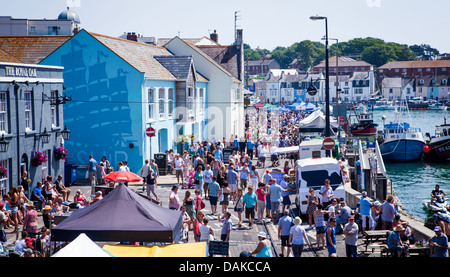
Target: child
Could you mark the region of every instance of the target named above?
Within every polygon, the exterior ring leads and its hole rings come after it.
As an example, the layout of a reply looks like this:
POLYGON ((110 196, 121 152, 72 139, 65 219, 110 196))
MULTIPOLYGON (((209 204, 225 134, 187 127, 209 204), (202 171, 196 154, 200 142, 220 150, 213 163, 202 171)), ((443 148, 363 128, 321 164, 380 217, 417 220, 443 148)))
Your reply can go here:
POLYGON ((202 198, 200 189, 196 189, 195 192, 196 197, 195 198, 195 211, 197 212, 203 209, 202 204, 203 201, 202 198))
POLYGON ((242 225, 242 215, 243 209, 242 192, 242 188, 238 188, 237 191, 236 202, 234 210, 238 213, 239 223, 238 222, 239 229, 242 225))

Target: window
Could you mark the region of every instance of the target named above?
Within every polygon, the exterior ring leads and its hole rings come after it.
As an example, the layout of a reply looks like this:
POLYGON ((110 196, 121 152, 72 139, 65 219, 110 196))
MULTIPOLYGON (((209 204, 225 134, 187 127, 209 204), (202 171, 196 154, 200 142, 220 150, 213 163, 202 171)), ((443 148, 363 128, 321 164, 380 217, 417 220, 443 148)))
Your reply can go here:
POLYGON ((169 118, 173 117, 174 103, 174 92, 173 88, 169 88, 168 91, 168 116, 169 118))
POLYGON ((0 164, 8 173, 6 176, 0 177, 0 193, 3 195, 5 193, 8 186, 8 175, 10 175, 9 172, 9 160, 2 160, 1 159, 0 164))
POLYGON ((51 154, 50 150, 46 150, 48 151, 43 151, 43 154, 47 156, 47 161, 46 161, 42 163, 42 177, 45 178, 49 175, 50 170, 49 167, 51 155, 49 154, 51 154))
POLYGON ((395 69, 395 72, 399 72, 399 69, 395 69))
POLYGON ((391 89, 393 88, 389 89, 389 93, 393 93, 393 89, 391 89))
POLYGON ((155 112, 155 90, 153 88, 149 88, 151 89, 148 89, 148 96, 149 114, 149 118, 154 120, 156 119, 155 112))
POLYGON ((25 128, 28 130, 32 130, 33 128, 33 120, 32 101, 32 93, 31 91, 28 91, 24 92, 24 103, 25 123, 25 128))
POLYGON ((36 27, 34 26, 30 26, 30 33, 35 33, 36 31, 36 27))
POLYGON ((159 118, 162 119, 165 117, 165 90, 164 88, 160 88, 159 91, 159 118))
MULTIPOLYGON (((51 113, 52 127, 57 127, 58 125, 58 105, 51 105, 51 113)), ((51 99, 55 99, 56 100, 58 96, 58 91, 51 91, 51 99)))
POLYGON ((431 71, 431 68, 426 68, 427 73, 428 72, 431 71))
POLYGON ((59 27, 57 26, 48 26, 48 35, 58 35, 59 33, 59 27))
POLYGON ((194 89, 190 88, 188 90, 188 99, 187 104, 188 112, 188 116, 193 117, 194 115, 194 105, 193 90, 194 89))
POLYGON ((240 89, 236 89, 235 94, 235 101, 240 101, 241 99, 241 91, 240 89))
POLYGON ((205 107, 204 96, 204 88, 200 88, 199 91, 199 104, 200 114, 203 114, 204 112, 205 107))
POLYGON ((7 92, 0 92, 0 133, 7 133, 8 131, 8 121, 7 98, 7 92))

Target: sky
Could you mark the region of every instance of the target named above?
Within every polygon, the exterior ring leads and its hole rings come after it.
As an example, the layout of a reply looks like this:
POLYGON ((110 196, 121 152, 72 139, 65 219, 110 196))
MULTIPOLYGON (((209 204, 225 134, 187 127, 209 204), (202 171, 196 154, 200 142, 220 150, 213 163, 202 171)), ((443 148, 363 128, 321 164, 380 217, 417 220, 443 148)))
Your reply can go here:
POLYGON ((446 0, 280 0, 229 0, 225 1, 209 0, 167 0, 163 1, 145 0, 15 0, 2 2, 0 15, 18 18, 41 19, 41 18, 54 19, 68 6, 79 15, 82 27, 88 31, 110 36, 117 37, 126 32, 135 32, 144 36, 160 38, 170 38, 177 36, 184 38, 196 38, 207 36, 217 30, 220 44, 227 45, 234 42, 235 15, 237 11, 237 29, 243 29, 244 43, 249 44, 253 49, 258 48, 272 50, 278 46, 286 47, 303 40, 320 41, 325 34, 325 21, 313 21, 308 18, 313 15, 327 16, 329 38, 337 39, 341 42, 356 38, 375 37, 386 41, 410 45, 417 44, 427 44, 443 53, 450 53, 450 39, 447 22, 450 1, 446 0))

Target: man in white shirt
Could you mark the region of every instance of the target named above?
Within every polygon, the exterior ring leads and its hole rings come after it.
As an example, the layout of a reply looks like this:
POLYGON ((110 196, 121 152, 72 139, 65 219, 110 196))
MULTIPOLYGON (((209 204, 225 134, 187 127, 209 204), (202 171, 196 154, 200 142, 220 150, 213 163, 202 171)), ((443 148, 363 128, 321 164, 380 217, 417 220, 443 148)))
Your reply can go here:
POLYGON ((182 158, 178 155, 180 154, 176 154, 174 162, 174 165, 176 173, 177 181, 178 185, 180 185, 180 179, 181 177, 181 182, 183 182, 183 167, 184 163, 182 158))
POLYGON ((206 167, 204 171, 203 170, 204 180, 204 186, 203 184, 205 195, 205 199, 208 199, 209 190, 208 189, 209 184, 212 180, 213 172, 210 167, 210 165, 206 165, 206 167))

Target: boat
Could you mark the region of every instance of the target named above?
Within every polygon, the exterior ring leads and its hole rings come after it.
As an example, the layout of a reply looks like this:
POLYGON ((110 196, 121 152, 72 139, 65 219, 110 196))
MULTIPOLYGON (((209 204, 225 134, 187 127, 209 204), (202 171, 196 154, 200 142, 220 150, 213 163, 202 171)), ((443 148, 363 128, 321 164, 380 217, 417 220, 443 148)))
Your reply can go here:
POLYGON ((429 105, 428 101, 423 100, 422 97, 411 97, 407 102, 408 108, 414 110, 427 110, 429 109, 429 105))
POLYGON ((390 123, 385 125, 383 130, 378 139, 380 146, 380 150, 384 160, 389 161, 409 162, 421 160, 425 143, 422 132, 419 128, 411 128, 409 123, 404 122, 400 123, 390 123))
POLYGON ((349 121, 352 122, 352 117, 353 116, 357 119, 353 121, 354 122, 349 125, 351 135, 354 136, 367 136, 376 135, 377 131, 377 128, 378 124, 374 123, 373 118, 373 113, 368 112, 366 108, 365 107, 361 110, 363 111, 358 112, 354 108, 355 115, 349 115, 349 121))
POLYGON ((426 210, 432 213, 442 212, 445 213, 450 212, 450 206, 449 206, 446 198, 441 198, 440 201, 438 197, 438 200, 433 201, 433 202, 430 200, 424 200, 422 201, 423 207, 426 210))
POLYGON ((436 125, 435 136, 431 136, 427 132, 425 136, 430 140, 427 140, 423 148, 424 156, 424 160, 428 162, 443 162, 450 161, 450 124, 446 124, 446 118, 444 118, 444 124, 437 126, 436 125))
MULTIPOLYGON (((423 148, 425 144, 425 140, 421 131, 419 128, 412 128, 408 122, 401 121, 400 115, 407 111, 409 117, 409 112, 408 105, 402 100, 395 110, 396 122, 391 122, 387 124, 384 123, 383 131, 377 137, 383 159, 384 161, 405 162, 420 161, 423 155, 423 148)), ((383 123, 385 119, 383 115, 383 123)))
POLYGON ((429 109, 432 110, 444 110, 446 107, 447 106, 433 99, 429 99, 431 100, 428 100, 429 109))

